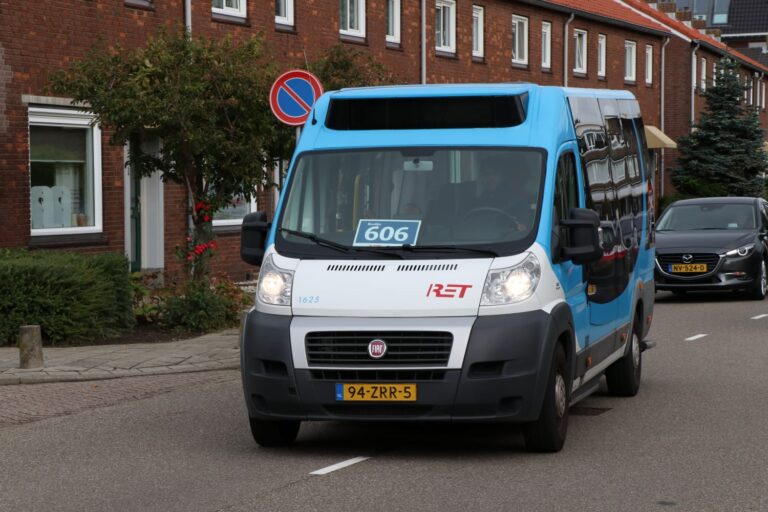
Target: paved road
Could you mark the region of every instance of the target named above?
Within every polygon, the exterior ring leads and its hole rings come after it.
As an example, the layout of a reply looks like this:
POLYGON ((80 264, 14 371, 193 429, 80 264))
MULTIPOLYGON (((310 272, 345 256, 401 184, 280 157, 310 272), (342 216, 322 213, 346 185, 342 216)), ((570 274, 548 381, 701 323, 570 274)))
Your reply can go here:
MULTIPOLYGON (((716 296, 696 296, 681 300, 660 292, 651 336, 659 346, 645 355, 644 382, 639 396, 622 400, 599 394, 582 403, 572 419, 565 451, 554 455, 532 455, 524 452, 521 435, 506 426, 304 424, 297 444, 289 449, 258 449, 250 438, 237 372, 226 372, 123 379, 125 396, 111 388, 100 403, 98 390, 92 390, 89 407, 69 409, 60 416, 22 424, 9 420, 0 426, 0 511, 158 510, 167 511, 393 510, 654 511, 768 511, 768 315, 768 302, 735 301, 716 296), (320 477, 309 473, 358 457, 371 458, 320 477), (148 392, 156 382, 159 395, 148 392)), ((14 401, 15 410, 48 396, 44 386, 82 386, 78 383, 4 387, 29 393, 29 400, 14 401)), ((77 402, 79 389, 54 394, 56 402, 77 402)), ((0 409, 7 409, 9 401, 0 394, 0 409)))

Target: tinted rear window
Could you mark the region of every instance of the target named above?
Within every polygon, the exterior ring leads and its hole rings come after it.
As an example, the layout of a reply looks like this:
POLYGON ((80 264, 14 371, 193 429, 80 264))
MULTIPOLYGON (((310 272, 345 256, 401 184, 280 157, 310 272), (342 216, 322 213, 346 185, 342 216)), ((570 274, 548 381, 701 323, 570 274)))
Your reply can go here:
POLYGON ((335 130, 383 130, 491 128, 511 127, 523 123, 525 119, 526 94, 521 95, 412 98, 338 99, 332 100, 325 126, 335 130))

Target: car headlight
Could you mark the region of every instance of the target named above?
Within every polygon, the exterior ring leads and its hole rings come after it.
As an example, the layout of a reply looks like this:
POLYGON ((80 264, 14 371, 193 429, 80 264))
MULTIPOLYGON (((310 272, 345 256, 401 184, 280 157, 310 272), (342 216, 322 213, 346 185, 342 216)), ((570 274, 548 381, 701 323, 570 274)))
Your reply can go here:
POLYGON ((726 252, 726 257, 743 257, 749 255, 754 247, 754 243, 749 245, 743 246, 726 252))
POLYGON ((266 304, 279 305, 291 305, 291 300, 292 284, 294 273, 293 271, 282 269, 276 266, 271 255, 265 259, 261 267, 258 281, 257 296, 258 300, 266 304))
POLYGON ((541 274, 541 267, 537 258, 530 252, 520 264, 506 268, 489 270, 482 294, 481 305, 498 305, 516 303, 527 299, 532 296, 539 282, 541 274))

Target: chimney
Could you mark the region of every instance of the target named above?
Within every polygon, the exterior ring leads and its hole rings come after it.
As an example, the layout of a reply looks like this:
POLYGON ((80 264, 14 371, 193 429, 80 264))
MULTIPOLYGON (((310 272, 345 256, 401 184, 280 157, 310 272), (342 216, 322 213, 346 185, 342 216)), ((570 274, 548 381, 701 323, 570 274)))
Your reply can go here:
POLYGON ((662 1, 657 4, 657 8, 660 12, 667 13, 675 13, 676 11, 676 6, 675 2, 662 1))
POLYGON ((689 9, 685 9, 676 11, 676 18, 677 20, 685 22, 686 21, 690 22, 692 19, 692 13, 689 9))
POLYGON ((692 28, 699 30, 704 29, 705 29, 707 24, 705 19, 695 19, 693 20, 692 21, 692 28))

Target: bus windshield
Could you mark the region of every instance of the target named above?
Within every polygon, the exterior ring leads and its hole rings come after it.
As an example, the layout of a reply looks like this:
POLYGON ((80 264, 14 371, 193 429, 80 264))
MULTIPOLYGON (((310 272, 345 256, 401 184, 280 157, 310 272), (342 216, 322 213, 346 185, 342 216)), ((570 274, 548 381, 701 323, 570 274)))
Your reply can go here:
POLYGON ((402 255, 449 249, 460 250, 482 249, 487 254, 510 254, 526 249, 534 239, 538 220, 546 154, 541 149, 485 148, 393 148, 304 153, 297 160, 278 227, 277 242, 284 244, 279 250, 302 255, 325 254, 336 248, 336 256, 346 248, 355 258, 359 253, 393 251, 402 255))

